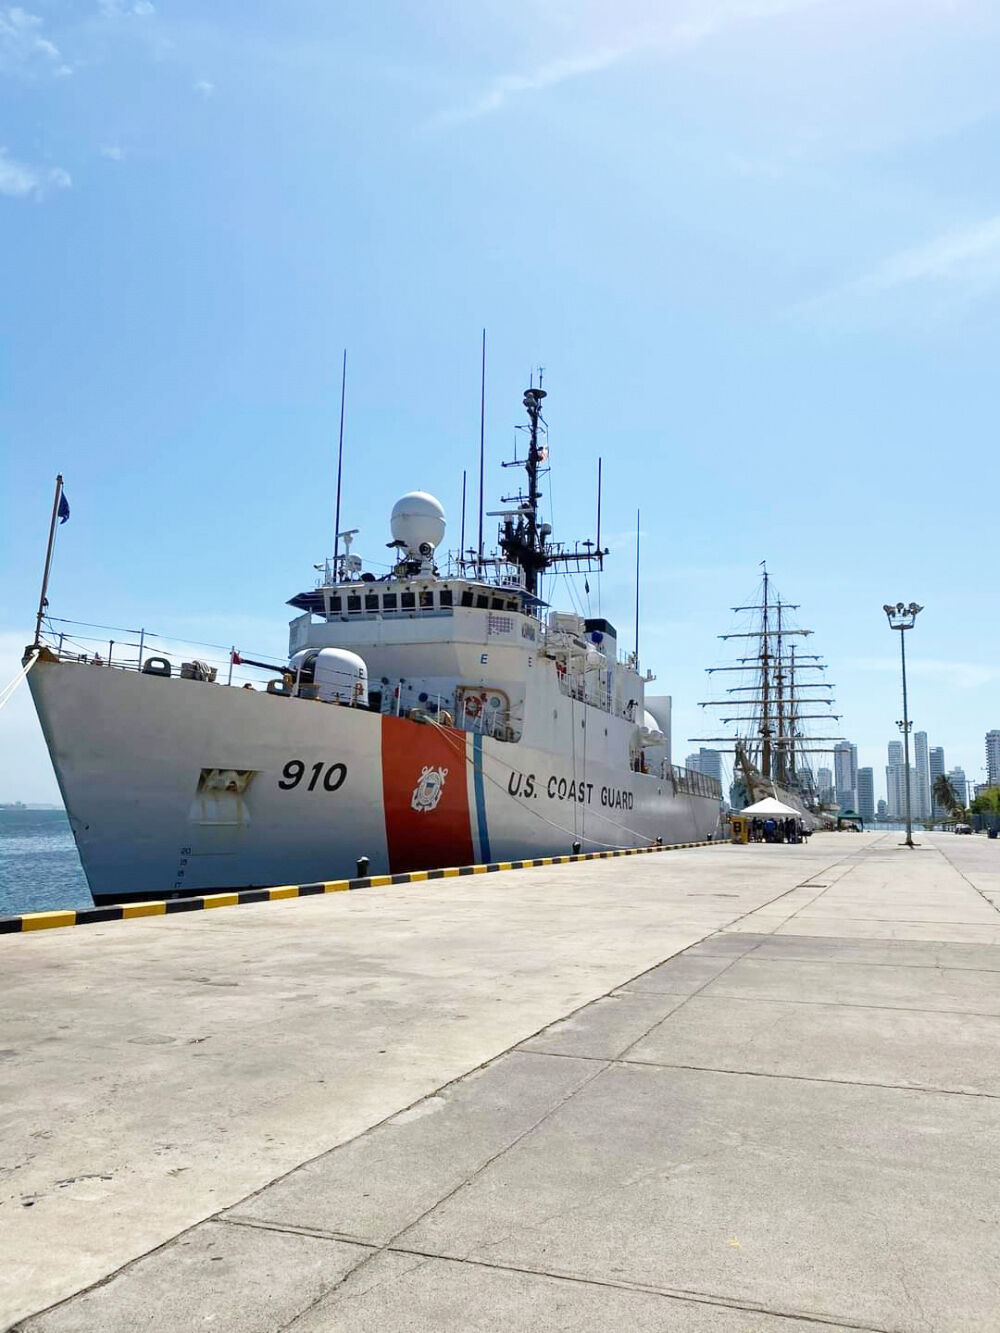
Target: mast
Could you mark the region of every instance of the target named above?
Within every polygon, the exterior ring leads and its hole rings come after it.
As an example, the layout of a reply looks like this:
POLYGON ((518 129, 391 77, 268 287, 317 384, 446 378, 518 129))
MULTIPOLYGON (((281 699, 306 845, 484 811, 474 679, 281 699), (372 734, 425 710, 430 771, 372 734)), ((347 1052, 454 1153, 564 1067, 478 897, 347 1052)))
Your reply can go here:
POLYGON ((776 639, 775 678, 777 701, 777 752, 776 756, 777 780, 783 784, 787 781, 786 726, 784 680, 784 669, 782 633, 782 616, 783 606, 779 598, 776 607, 777 628, 776 639))
POLYGON ((732 608, 734 612, 751 612, 755 617, 747 630, 719 635, 720 640, 751 640, 744 655, 738 656, 732 664, 708 668, 708 673, 740 671, 749 682, 727 688, 721 698, 700 701, 700 706, 718 709, 725 725, 733 727, 728 735, 690 737, 691 742, 720 743, 735 754, 738 770, 754 774, 757 786, 769 791, 772 785, 795 786, 800 765, 809 755, 829 752, 825 746, 843 738, 834 735, 813 736, 804 731, 801 723, 839 721, 839 715, 833 713, 832 683, 803 678, 805 672, 826 672, 826 665, 814 654, 803 654, 788 641, 811 635, 813 631, 790 624, 789 613, 798 610, 798 606, 781 600, 765 564, 759 602, 732 608))
POLYGON ((793 643, 789 651, 789 693, 790 697, 789 734, 789 742, 787 758, 787 775, 790 781, 794 783, 796 779, 796 765, 795 750, 796 728, 795 663, 796 650, 793 643))
POLYGON ((763 578, 761 649, 761 690, 762 694, 760 726, 760 734, 762 739, 761 752, 761 773, 765 780, 771 780, 770 688, 769 641, 769 578, 765 563, 763 578))
POLYGON ((603 558, 609 551, 598 542, 587 540, 570 546, 550 541, 551 525, 541 520, 540 505, 543 494, 540 483, 548 468, 547 425, 542 413, 542 404, 548 393, 542 388, 542 375, 540 371, 538 388, 533 383, 524 391, 523 403, 527 416, 528 447, 526 457, 504 461, 503 467, 524 467, 527 479, 526 489, 501 497, 504 509, 490 512, 501 519, 499 538, 500 551, 490 556, 480 555, 476 563, 479 578, 490 568, 502 577, 509 577, 512 564, 519 569, 524 590, 538 599, 542 573, 553 566, 561 566, 568 572, 577 573, 603 569, 603 558))

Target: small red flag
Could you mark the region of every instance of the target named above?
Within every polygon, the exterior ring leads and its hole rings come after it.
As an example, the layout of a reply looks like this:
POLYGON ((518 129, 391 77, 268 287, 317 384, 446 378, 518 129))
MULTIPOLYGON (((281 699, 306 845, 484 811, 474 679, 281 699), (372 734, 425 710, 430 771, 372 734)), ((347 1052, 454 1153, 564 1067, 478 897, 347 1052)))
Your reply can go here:
POLYGON ((234 665, 238 665, 242 664, 242 659, 237 651, 234 648, 231 653, 231 663, 234 665))

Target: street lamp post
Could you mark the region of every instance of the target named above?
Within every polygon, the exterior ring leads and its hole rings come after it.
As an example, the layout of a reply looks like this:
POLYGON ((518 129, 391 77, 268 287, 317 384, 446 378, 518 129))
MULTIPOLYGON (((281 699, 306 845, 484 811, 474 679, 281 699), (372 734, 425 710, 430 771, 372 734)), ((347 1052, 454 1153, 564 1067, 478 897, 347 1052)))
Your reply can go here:
POLYGON ((915 846, 912 836, 909 736, 911 725, 908 715, 905 651, 905 631, 913 628, 916 617, 923 608, 914 602, 907 605, 900 602, 895 605, 887 604, 883 607, 891 629, 900 631, 903 708, 903 719, 897 723, 904 736, 904 775, 906 836, 904 845, 911 849, 915 846))

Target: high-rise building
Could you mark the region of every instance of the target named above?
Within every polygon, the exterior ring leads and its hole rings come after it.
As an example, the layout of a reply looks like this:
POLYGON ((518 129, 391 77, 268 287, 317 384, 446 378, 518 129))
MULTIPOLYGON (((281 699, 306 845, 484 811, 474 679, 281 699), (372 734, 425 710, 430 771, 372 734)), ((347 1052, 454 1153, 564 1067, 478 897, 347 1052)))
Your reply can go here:
POLYGON ((929 772, 932 800, 932 814, 935 819, 943 818, 947 812, 933 797, 934 786, 938 778, 945 774, 945 757, 943 747, 934 747, 929 750, 929 772))
POLYGON ((847 741, 841 741, 834 746, 834 770, 837 802, 841 809, 856 809, 857 801, 857 746, 847 741))
POLYGON ((927 732, 919 731, 914 734, 914 764, 917 775, 916 790, 911 795, 914 818, 924 820, 929 818, 931 813, 930 779, 927 732))
POLYGON ((721 783, 722 779, 722 759, 721 752, 701 747, 697 753, 693 753, 687 756, 685 762, 686 768, 702 773, 715 779, 721 783))
MULTIPOLYGON (((890 819, 906 819, 906 782, 907 770, 904 759, 904 747, 901 741, 893 741, 888 744, 888 763, 886 767, 887 814, 890 819)), ((909 770, 911 819, 920 818, 918 798, 918 770, 911 766, 909 770)))
POLYGON ((822 767, 817 770, 816 778, 818 799, 824 805, 833 805, 836 799, 836 794, 833 782, 833 773, 831 769, 822 767))
POLYGON ((890 819, 902 818, 904 813, 903 778, 903 745, 901 741, 888 742, 887 753, 888 762, 886 772, 887 814, 890 819))
MULTIPOLYGON (((889 818, 903 820, 906 816, 906 765, 901 763, 886 766, 887 804, 889 818)), ((909 770, 910 784, 910 799, 911 819, 917 819, 917 812, 915 798, 917 787, 917 772, 911 765, 909 770)))
POLYGON ((963 806, 967 804, 968 796, 968 784, 964 770, 960 767, 955 767, 947 773, 948 779, 955 793, 958 800, 963 806))
POLYGON ((987 733, 985 738, 987 767, 987 782, 989 786, 1000 786, 1000 730, 992 730, 987 733))
POLYGON ((886 819, 888 812, 887 801, 883 799, 879 799, 877 803, 876 815, 878 819, 886 819))
POLYGON ((857 769, 857 794, 858 800, 857 811, 866 823, 873 822, 875 815, 874 780, 874 771, 871 766, 857 769))

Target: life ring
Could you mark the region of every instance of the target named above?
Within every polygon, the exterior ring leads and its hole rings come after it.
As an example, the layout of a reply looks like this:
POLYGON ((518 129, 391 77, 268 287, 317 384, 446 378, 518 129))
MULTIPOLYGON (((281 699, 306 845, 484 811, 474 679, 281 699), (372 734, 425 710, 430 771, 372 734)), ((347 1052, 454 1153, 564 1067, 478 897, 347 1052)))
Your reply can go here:
POLYGON ((467 717, 476 718, 481 711, 482 705, 481 701, 478 697, 473 695, 466 698, 464 702, 464 708, 467 717))

